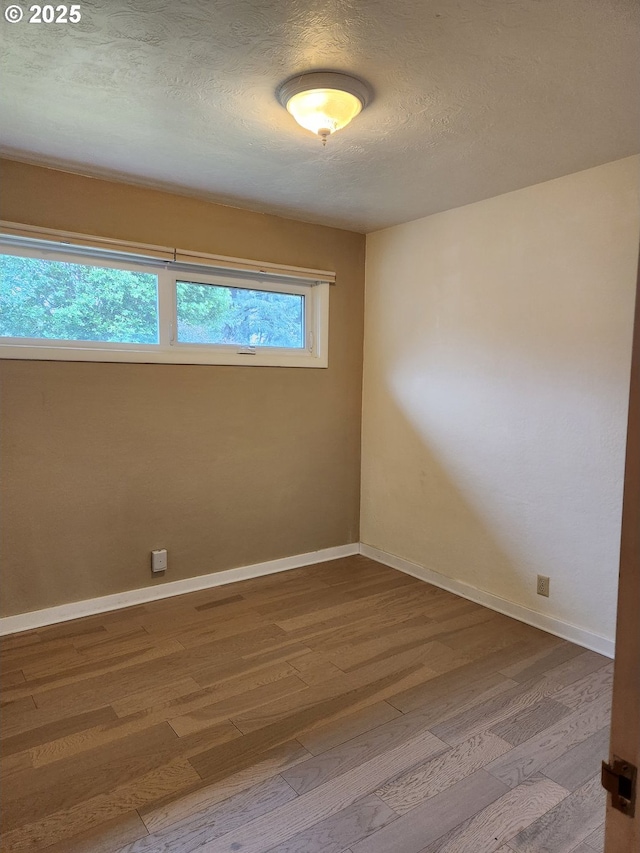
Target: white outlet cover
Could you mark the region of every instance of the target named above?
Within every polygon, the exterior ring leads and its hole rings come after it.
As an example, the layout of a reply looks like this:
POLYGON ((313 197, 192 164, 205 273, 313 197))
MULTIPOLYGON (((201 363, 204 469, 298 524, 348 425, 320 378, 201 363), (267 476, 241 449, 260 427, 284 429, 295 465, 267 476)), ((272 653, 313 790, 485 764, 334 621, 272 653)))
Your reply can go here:
POLYGON ((166 548, 161 550, 153 550, 151 553, 151 564, 152 572, 164 572, 167 568, 168 557, 166 548))

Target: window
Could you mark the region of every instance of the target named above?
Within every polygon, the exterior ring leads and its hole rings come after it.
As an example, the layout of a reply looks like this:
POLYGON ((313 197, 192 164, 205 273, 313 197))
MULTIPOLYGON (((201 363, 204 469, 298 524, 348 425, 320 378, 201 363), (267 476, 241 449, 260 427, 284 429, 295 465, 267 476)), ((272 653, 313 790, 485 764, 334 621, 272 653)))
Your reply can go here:
POLYGON ((237 364, 307 367, 327 367, 329 284, 291 276, 168 261, 87 250, 62 251, 49 245, 15 245, 6 241, 0 247, 0 357, 81 360, 237 364))

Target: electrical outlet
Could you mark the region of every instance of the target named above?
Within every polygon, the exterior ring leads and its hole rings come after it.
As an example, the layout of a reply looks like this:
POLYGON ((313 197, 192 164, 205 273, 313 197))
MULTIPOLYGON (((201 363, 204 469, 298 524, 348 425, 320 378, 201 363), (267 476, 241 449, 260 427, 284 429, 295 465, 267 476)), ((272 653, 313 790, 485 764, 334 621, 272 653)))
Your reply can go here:
POLYGON ((152 573, 164 572, 167 568, 168 557, 166 548, 161 550, 151 550, 151 565, 152 573))
POLYGON ((550 578, 546 576, 538 575, 537 578, 537 594, 542 596, 549 597, 550 578))

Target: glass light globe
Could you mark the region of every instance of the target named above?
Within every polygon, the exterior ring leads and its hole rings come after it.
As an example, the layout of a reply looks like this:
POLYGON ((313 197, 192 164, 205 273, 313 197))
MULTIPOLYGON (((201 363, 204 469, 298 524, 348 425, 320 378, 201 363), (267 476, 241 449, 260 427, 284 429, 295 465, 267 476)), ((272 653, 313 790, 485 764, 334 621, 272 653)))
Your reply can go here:
POLYGON ((292 96, 287 102, 286 107, 289 112, 301 126, 320 136, 325 140, 332 133, 344 127, 361 112, 362 106, 360 99, 348 92, 336 89, 324 88, 318 88, 300 92, 292 96))

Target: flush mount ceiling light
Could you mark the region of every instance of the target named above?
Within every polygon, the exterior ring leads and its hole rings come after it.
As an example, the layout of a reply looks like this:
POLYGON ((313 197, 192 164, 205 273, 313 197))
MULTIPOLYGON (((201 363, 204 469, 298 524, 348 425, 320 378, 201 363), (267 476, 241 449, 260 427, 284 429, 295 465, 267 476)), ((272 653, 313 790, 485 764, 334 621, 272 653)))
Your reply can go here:
POLYGON ((281 84, 277 90, 276 95, 279 101, 301 126, 316 134, 321 138, 324 146, 329 135, 344 127, 366 107, 371 97, 370 89, 364 82, 352 76, 336 72, 324 72, 320 71, 295 76, 281 84))

